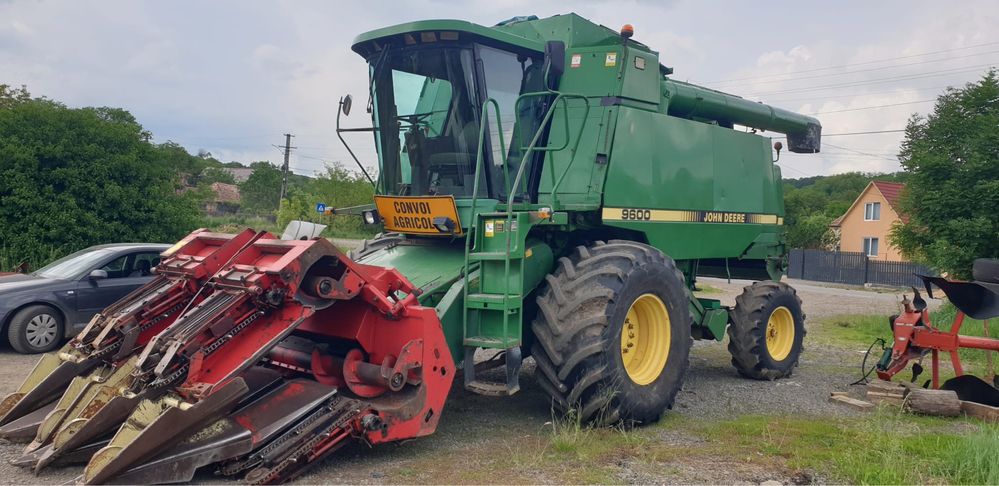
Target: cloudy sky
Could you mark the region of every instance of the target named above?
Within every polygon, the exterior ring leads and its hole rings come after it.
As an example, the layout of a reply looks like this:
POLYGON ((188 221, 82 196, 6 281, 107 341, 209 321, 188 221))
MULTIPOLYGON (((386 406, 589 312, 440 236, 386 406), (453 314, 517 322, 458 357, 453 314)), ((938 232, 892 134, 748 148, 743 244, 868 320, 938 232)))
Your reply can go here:
MULTIPOLYGON (((433 18, 458 18, 488 25, 516 15, 548 16, 572 11, 615 29, 626 22, 635 25, 635 38, 659 51, 664 64, 675 67, 674 77, 816 116, 824 125, 823 155, 782 155, 785 178, 848 171, 897 171, 898 132, 912 113, 926 113, 942 90, 979 78, 988 67, 999 63, 999 1, 843 1, 839 2, 627 1, 472 0, 460 2, 432 0, 388 2, 270 1, 0 1, 0 84, 27 85, 30 91, 75 106, 114 106, 129 109, 160 143, 172 139, 194 152, 203 149, 226 161, 281 160, 277 145, 287 131, 296 135, 291 165, 294 172, 310 175, 332 161, 350 161, 333 133, 337 99, 350 92, 363 104, 367 81, 364 61, 349 49, 352 38, 363 31, 406 21, 433 18), (890 133, 834 136, 883 130, 890 133)), ((365 164, 375 161, 370 135, 355 135, 350 141, 365 164)), ((366 123, 364 110, 355 111, 348 122, 359 125, 366 123)))

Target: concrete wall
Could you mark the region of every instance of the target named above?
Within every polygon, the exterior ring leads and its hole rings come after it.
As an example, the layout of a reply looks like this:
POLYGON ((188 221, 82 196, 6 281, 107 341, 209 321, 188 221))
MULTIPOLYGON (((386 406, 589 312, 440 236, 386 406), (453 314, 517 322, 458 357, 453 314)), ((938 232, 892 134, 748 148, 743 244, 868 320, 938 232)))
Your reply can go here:
POLYGON ((840 251, 864 252, 864 237, 874 237, 879 238, 878 256, 872 258, 894 261, 906 261, 897 250, 888 243, 888 235, 892 225, 899 220, 899 217, 874 185, 869 185, 851 209, 847 212, 841 224, 840 235, 840 251), (881 202, 880 221, 864 221, 865 205, 870 202, 881 202))

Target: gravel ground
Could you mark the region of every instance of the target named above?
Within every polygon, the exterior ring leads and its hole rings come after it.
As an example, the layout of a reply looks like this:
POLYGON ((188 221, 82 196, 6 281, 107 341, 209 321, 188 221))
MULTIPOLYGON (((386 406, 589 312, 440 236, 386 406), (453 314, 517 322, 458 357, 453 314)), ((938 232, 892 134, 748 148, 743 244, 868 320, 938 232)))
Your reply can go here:
MULTIPOLYGON (((544 394, 533 382, 533 362, 527 359, 521 378, 522 392, 515 396, 501 399, 473 395, 455 385, 437 432, 431 436, 397 445, 382 446, 371 449, 356 444, 347 447, 300 479, 300 483, 379 483, 391 471, 410 464, 422 464, 442 458, 450 458, 451 470, 440 469, 412 477, 411 482, 461 482, 460 470, 470 465, 460 460, 464 450, 484 445, 495 448, 498 455, 521 440, 540 440, 546 433, 544 424, 552 419, 550 405, 544 394)), ((731 366, 725 345, 714 342, 696 342, 691 354, 691 366, 673 412, 683 416, 721 418, 749 414, 851 414, 849 409, 828 403, 828 392, 843 389, 857 377, 861 355, 843 357, 843 351, 806 345, 806 349, 792 378, 770 382, 751 381, 740 378, 731 366)), ((790 281, 802 299, 808 322, 816 323, 820 318, 843 314, 889 314, 895 310, 898 295, 891 292, 828 287, 801 281, 790 281)), ((620 462, 621 474, 619 480, 625 482, 687 482, 708 483, 727 482, 758 483, 771 479, 788 482, 796 478, 774 477, 772 472, 756 470, 745 464, 709 463, 694 467, 671 468, 669 478, 641 473, 625 458, 620 462)), ((8 484, 60 484, 73 479, 82 469, 73 467, 51 468, 34 477, 29 471, 8 464, 9 460, 18 457, 23 446, 0 442, 0 482, 8 484)), ((0 352, 0 393, 13 392, 38 358, 20 355, 5 347, 0 352)), ((707 296, 720 299, 729 306, 747 282, 703 278, 702 283, 722 291, 707 296)), ((671 435, 667 432, 663 440, 675 441, 680 448, 689 437, 671 435)), ((539 473, 535 482, 558 482, 558 478, 539 473)), ((199 482, 218 481, 209 472, 195 478, 199 482)))

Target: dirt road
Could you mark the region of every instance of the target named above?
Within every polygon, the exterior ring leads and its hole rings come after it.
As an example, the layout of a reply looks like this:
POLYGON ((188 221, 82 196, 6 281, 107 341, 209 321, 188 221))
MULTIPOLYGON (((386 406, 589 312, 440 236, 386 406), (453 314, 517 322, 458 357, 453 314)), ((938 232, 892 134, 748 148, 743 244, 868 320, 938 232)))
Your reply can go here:
MULTIPOLYGON (((458 386, 453 389, 438 432, 431 436, 402 444, 377 447, 349 446, 300 479, 300 483, 379 483, 387 481, 426 483, 483 482, 481 478, 465 475, 476 463, 489 460, 489 453, 500 457, 523 440, 536 441, 545 436, 546 424, 552 419, 550 403, 533 381, 533 362, 527 359, 521 378, 522 392, 516 396, 500 399, 469 394, 458 386)), ((690 370, 673 412, 685 417, 730 417, 745 414, 849 414, 849 409, 827 403, 829 391, 841 389, 857 378, 860 355, 844 356, 842 351, 807 345, 794 377, 772 382, 757 382, 740 378, 732 367, 724 344, 715 342, 697 342, 692 350, 690 370)), ((896 308, 897 295, 892 293, 833 288, 805 282, 791 281, 802 299, 808 323, 816 323, 820 318, 843 314, 891 314, 896 308)), ((70 480, 80 473, 80 467, 52 468, 35 477, 29 471, 7 464, 19 455, 23 445, 4 443, 0 445, 0 478, 7 484, 59 484, 70 480)), ((722 464, 671 471, 669 481, 709 483, 716 482, 759 482, 767 479, 788 480, 779 476, 771 477, 765 472, 722 464)), ((18 355, 5 346, 0 352, 0 392, 5 394, 14 391, 38 357, 18 355)), ((747 282, 704 279, 700 282, 721 291, 707 296, 720 299, 729 306, 747 282)), ((631 475, 627 461, 622 461, 620 480, 624 482, 658 482, 668 480, 661 477, 636 477, 631 475)), ((531 475, 532 482, 549 483, 562 481, 559 471, 542 469, 531 475)), ((197 482, 219 481, 209 472, 198 474, 197 482)), ((494 477, 493 482, 505 482, 503 477, 494 477)))

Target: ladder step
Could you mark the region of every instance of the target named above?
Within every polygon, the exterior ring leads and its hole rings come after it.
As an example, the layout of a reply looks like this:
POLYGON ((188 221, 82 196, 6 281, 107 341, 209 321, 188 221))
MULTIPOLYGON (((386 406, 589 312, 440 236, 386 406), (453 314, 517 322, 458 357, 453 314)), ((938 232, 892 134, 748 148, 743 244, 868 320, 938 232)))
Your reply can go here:
MULTIPOLYGON (((519 374, 522 363, 522 354, 518 344, 505 349, 502 355, 505 371, 504 381, 488 381, 477 378, 475 358, 476 345, 469 346, 466 341, 465 352, 463 362, 464 388, 474 393, 490 396, 507 396, 516 393, 520 390, 519 381, 519 374)), ((482 363, 490 366, 490 363, 482 363)))
MULTIPOLYGON (((507 259, 507 252, 474 252, 469 254, 469 261, 502 261, 507 259)), ((510 260, 516 260, 522 258, 512 251, 509 255, 510 260)))
POLYGON ((497 336, 469 336, 464 339, 464 345, 489 349, 506 349, 520 344, 517 339, 510 337, 505 338, 497 336))
POLYGON ((509 295, 485 293, 469 293, 466 302, 466 307, 476 309, 501 310, 518 309, 522 307, 522 298, 518 295, 509 295))
POLYGON ((477 394, 487 396, 509 396, 519 392, 519 383, 514 386, 510 386, 508 383, 502 382, 486 382, 477 380, 466 384, 465 383, 465 388, 470 391, 477 394))

